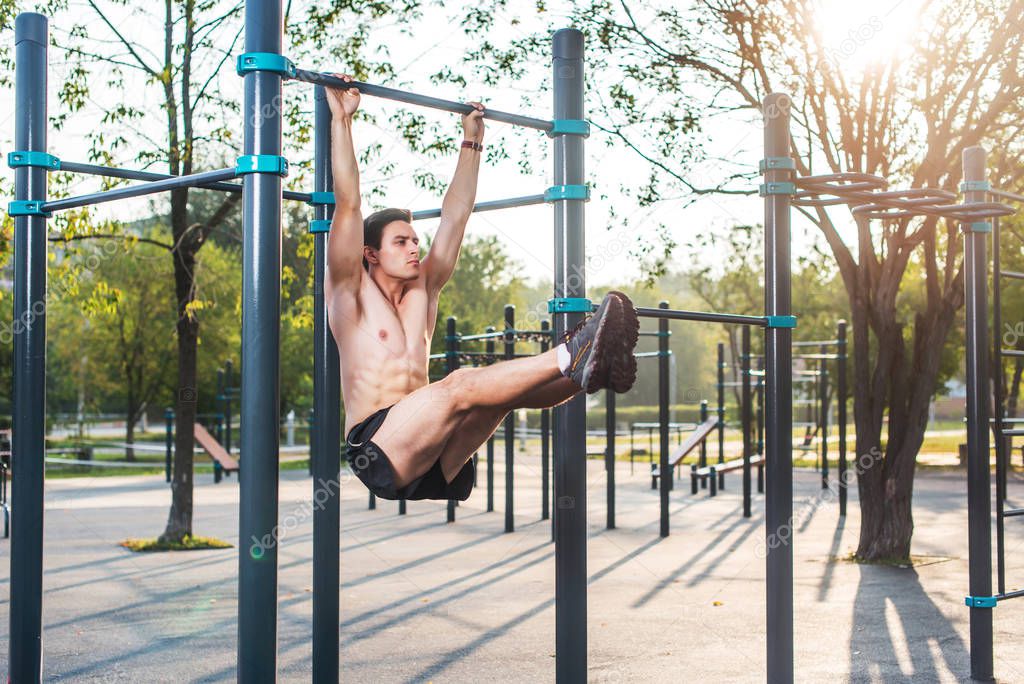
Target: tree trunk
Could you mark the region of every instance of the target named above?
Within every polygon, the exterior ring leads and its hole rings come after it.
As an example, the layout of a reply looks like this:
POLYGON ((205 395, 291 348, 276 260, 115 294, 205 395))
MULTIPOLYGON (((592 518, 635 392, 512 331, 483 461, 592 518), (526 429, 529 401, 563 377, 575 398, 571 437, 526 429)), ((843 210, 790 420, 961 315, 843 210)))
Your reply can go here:
POLYGON ((174 459, 171 484, 172 502, 165 531, 160 537, 160 541, 179 542, 192 534, 193 490, 193 466, 194 430, 197 402, 197 355, 198 321, 188 309, 195 291, 194 282, 197 244, 189 237, 194 234, 186 224, 185 210, 187 194, 181 191, 171 191, 172 223, 177 249, 173 252, 177 311, 178 382, 176 402, 174 459))
POLYGON ((126 461, 132 462, 136 461, 134 449, 130 446, 134 443, 134 422, 131 411, 129 410, 126 422, 126 444, 129 445, 126 449, 126 461))

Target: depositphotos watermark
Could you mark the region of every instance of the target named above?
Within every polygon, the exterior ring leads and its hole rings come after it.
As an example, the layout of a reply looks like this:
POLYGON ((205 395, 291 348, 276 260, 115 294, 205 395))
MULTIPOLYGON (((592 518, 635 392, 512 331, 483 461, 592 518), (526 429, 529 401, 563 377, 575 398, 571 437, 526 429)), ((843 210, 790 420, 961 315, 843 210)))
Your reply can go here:
POLYGON ((755 550, 755 555, 762 559, 766 557, 769 551, 784 545, 788 545, 796 528, 823 504, 834 501, 838 497, 841 486, 849 486, 857 477, 866 472, 882 460, 883 454, 877 447, 872 447, 868 452, 858 457, 852 468, 841 474, 839 480, 828 482, 828 487, 791 517, 787 523, 782 525, 774 532, 768 534, 765 539, 760 540, 755 550))

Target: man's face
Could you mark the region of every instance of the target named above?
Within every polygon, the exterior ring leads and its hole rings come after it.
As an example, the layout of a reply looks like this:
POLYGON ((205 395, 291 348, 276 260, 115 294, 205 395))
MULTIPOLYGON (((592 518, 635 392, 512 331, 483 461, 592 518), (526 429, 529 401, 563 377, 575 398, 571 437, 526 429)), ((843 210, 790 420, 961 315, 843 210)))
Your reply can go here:
POLYGON ((374 264, 390 277, 401 280, 413 280, 420 276, 420 262, 419 239, 411 225, 404 221, 393 221, 386 226, 382 232, 381 245, 380 251, 369 247, 365 248, 370 263, 374 264))

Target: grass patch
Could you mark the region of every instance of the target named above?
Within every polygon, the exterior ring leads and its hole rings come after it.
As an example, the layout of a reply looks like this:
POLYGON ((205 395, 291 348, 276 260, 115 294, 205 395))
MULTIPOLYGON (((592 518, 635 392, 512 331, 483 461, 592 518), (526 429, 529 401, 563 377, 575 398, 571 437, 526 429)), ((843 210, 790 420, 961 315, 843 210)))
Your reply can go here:
POLYGON ((158 538, 140 539, 126 539, 118 545, 135 552, 180 551, 233 548, 233 544, 211 537, 187 536, 180 542, 160 542, 158 538))

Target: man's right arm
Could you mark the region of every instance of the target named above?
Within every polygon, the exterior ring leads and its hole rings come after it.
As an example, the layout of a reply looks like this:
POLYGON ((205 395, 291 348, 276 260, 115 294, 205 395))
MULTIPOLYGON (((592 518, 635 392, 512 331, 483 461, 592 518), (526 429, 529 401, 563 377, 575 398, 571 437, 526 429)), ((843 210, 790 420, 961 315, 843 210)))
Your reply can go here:
POLYGON ((352 116, 340 116, 333 119, 331 124, 333 177, 334 181, 335 207, 332 224, 328 239, 327 256, 329 277, 324 281, 329 289, 328 295, 340 289, 355 292, 358 288, 363 270, 362 266, 363 244, 363 224, 360 205, 359 174, 352 137, 352 116))

